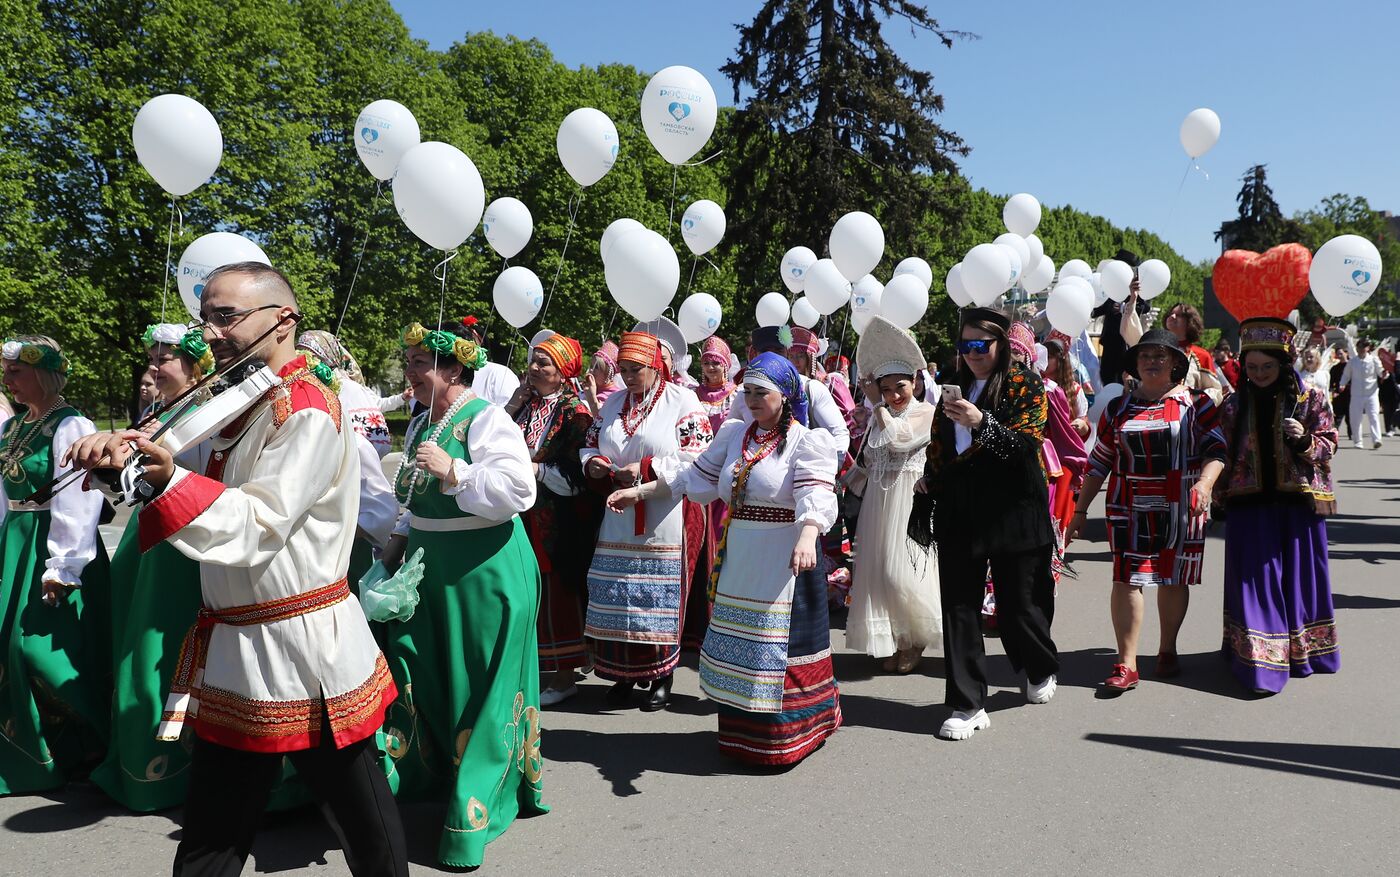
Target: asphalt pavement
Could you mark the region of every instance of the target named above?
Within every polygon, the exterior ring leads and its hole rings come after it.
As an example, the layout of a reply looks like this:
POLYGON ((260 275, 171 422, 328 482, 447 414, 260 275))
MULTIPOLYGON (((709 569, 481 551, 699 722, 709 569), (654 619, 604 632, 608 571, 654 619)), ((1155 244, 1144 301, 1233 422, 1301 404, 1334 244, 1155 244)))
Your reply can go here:
MULTIPOLYGON (((1222 543, 1217 529, 1207 545, 1205 583, 1197 588, 1180 642, 1183 676, 1165 683, 1149 677, 1157 642, 1155 609, 1148 608, 1141 687, 1114 700, 1095 694, 1114 660, 1108 609, 1109 563, 1101 518, 1071 553, 1080 578, 1062 581, 1054 630, 1063 661, 1059 692, 1048 706, 1027 706, 1005 658, 992 658, 991 727, 967 742, 942 742, 934 733, 945 716, 941 658, 930 654, 913 677, 880 674, 873 660, 842 651, 835 660, 846 724, 823 748, 798 767, 779 773, 750 770, 725 760, 716 750, 714 709, 699 693, 693 657, 677 675, 671 710, 651 714, 603 709, 605 684, 590 678, 578 697, 545 714, 543 742, 547 815, 518 822, 489 848, 481 874, 853 874, 1395 874, 1400 845, 1400 718, 1395 631, 1400 619, 1400 441, 1378 451, 1342 450, 1335 466, 1341 512, 1328 522, 1343 668, 1339 674, 1292 680, 1280 695, 1262 699, 1240 689, 1220 659, 1222 543)), ((167 874, 179 832, 179 812, 134 816, 112 805, 90 786, 76 784, 57 794, 0 799, 0 873, 34 875, 167 874)), ((334 835, 314 809, 269 818, 246 872, 336 876, 348 872, 334 835)), ((438 815, 430 807, 404 807, 415 873, 432 874, 438 815)))

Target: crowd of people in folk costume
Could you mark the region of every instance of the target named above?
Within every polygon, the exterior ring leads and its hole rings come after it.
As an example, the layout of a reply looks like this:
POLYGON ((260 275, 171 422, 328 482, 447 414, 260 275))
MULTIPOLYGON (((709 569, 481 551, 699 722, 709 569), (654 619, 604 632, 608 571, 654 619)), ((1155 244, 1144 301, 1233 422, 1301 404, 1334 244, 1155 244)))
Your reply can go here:
POLYGON ((264 809, 320 799, 335 818, 356 874, 407 874, 404 838, 393 796, 448 802, 437 858, 446 866, 471 867, 518 815, 542 812, 541 711, 578 695, 582 673, 610 682, 598 709, 664 710, 683 651, 698 650, 699 687, 717 706, 719 752, 752 766, 788 767, 812 755, 842 724, 831 616, 845 615, 843 645, 896 674, 911 673, 930 649, 943 652, 949 715, 936 734, 961 741, 988 727, 985 634, 998 635, 1032 705, 1056 694, 1055 592, 1101 489, 1112 558, 1110 611, 1118 653, 1102 686, 1109 695, 1138 687, 1145 593, 1155 591, 1161 630, 1152 676, 1179 675, 1176 638, 1202 570, 1207 518, 1225 517, 1223 658, 1246 691, 1273 694, 1291 678, 1339 669, 1325 519, 1335 508, 1329 466, 1339 441, 1332 413, 1350 406, 1352 436, 1379 444, 1377 393, 1393 376, 1364 339, 1333 353, 1325 327, 1300 335, 1286 319, 1245 320, 1236 350, 1203 351, 1200 315, 1181 304, 1148 330, 1136 297, 1107 308, 1099 343, 1043 330, 989 307, 961 310, 954 361, 937 368, 908 332, 876 316, 861 335, 853 363, 802 327, 754 330, 740 360, 718 336, 701 344, 697 381, 680 331, 664 319, 641 325, 587 356, 580 341, 551 332, 535 338, 523 377, 489 360, 473 320, 400 330, 407 391, 385 397, 367 388, 355 358, 332 333, 297 330, 297 298, 281 273, 261 263, 235 263, 209 275, 198 325, 153 325, 143 339, 150 360, 149 415, 138 430, 103 432, 62 397, 71 355, 45 334, 19 335, 3 343, 4 384, 16 403, 0 442, 7 510, 0 533, 0 794, 39 793, 82 775, 133 811, 186 807, 175 873, 238 874, 264 809), (171 455, 154 431, 210 398, 200 379, 252 354, 281 380, 211 438, 171 455), (110 559, 98 532, 110 484, 136 453, 149 491, 110 559), (393 477, 386 410, 416 406, 393 477), (70 489, 44 490, 73 469, 93 470, 70 489))

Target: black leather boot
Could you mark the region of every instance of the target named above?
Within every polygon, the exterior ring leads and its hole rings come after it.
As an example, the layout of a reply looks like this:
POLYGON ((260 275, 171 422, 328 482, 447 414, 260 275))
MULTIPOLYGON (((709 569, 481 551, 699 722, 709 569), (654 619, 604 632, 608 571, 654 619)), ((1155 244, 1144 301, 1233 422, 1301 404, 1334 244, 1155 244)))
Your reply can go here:
POLYGON ((665 708, 668 702, 672 683, 672 676, 668 675, 652 681, 650 696, 642 705, 641 709, 648 712, 661 710, 665 708))
POLYGON ((607 706, 617 708, 624 707, 630 704, 634 683, 629 681, 621 681, 613 684, 605 696, 605 702, 607 706))

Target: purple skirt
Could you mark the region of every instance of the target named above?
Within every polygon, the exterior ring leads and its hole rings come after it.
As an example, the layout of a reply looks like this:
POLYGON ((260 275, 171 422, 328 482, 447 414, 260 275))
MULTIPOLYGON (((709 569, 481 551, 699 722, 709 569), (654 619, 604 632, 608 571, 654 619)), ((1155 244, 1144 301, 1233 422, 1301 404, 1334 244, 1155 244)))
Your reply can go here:
POLYGON ((1330 579, 1325 519, 1315 514, 1309 504, 1296 503, 1233 505, 1228 510, 1225 544, 1223 655, 1229 660, 1233 673, 1248 690, 1281 691, 1289 677, 1306 677, 1315 672, 1333 673, 1339 670, 1340 660, 1330 579))

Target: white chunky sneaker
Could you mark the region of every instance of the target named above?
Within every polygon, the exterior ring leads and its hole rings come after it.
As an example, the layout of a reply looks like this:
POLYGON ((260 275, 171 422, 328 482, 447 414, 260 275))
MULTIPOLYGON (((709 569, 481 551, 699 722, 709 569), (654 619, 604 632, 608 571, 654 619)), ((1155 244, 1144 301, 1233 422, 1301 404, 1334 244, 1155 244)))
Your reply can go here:
POLYGON ((1031 682, 1028 677, 1024 683, 1023 690, 1028 703, 1035 704, 1044 704, 1049 702, 1056 692, 1057 686, 1056 676, 1052 674, 1039 683, 1031 682))
POLYGON ((547 707, 556 705, 578 694, 578 688, 576 684, 561 690, 550 687, 543 690, 540 694, 540 703, 541 707, 547 707))
POLYGON ((950 740, 965 740, 971 738, 976 731, 989 728, 991 722, 984 709, 979 709, 974 712, 966 711, 955 711, 950 718, 945 721, 939 731, 938 736, 950 740))

